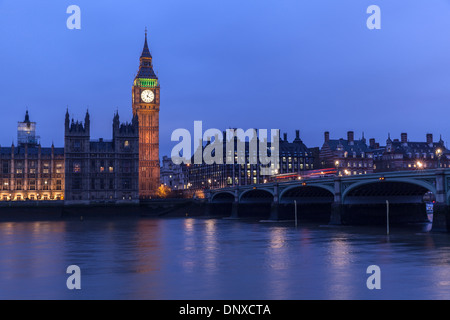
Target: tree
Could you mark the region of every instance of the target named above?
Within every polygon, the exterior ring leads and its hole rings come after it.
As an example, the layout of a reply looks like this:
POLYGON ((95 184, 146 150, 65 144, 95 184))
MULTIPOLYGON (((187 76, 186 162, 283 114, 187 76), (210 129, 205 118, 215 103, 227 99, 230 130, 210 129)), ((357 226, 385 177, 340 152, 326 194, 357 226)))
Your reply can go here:
POLYGON ((166 185, 162 184, 161 184, 159 188, 158 188, 156 193, 157 197, 162 198, 168 198, 172 191, 171 188, 166 185))

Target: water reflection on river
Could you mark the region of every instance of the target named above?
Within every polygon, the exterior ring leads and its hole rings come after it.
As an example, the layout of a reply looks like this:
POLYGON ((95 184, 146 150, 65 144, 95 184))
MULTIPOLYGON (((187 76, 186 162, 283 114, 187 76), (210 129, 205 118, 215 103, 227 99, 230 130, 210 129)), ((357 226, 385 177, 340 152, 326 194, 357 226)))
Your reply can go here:
POLYGON ((391 229, 390 236, 386 236, 383 227, 335 227, 314 224, 302 225, 297 228, 291 223, 268 223, 219 219, 152 219, 101 221, 63 221, 0 223, 0 299, 274 299, 450 299, 450 234, 428 233, 420 225, 391 229), (74 264, 81 268, 81 290, 68 290, 66 286, 66 267, 74 264), (369 290, 366 285, 368 266, 376 264, 381 268, 381 290, 369 290))

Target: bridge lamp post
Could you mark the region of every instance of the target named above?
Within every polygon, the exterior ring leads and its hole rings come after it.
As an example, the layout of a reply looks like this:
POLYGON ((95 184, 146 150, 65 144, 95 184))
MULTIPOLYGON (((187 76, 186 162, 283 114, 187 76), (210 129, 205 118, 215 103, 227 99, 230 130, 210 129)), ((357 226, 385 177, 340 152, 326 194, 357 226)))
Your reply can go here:
POLYGON ((436 155, 438 159, 438 168, 440 168, 440 159, 442 155, 442 149, 438 148, 436 151, 436 155))
POLYGON ((417 163, 416 164, 419 169, 423 169, 423 163, 421 161, 417 161, 417 163))
POLYGON ((335 161, 336 171, 336 175, 339 175, 339 160, 337 160, 335 161))

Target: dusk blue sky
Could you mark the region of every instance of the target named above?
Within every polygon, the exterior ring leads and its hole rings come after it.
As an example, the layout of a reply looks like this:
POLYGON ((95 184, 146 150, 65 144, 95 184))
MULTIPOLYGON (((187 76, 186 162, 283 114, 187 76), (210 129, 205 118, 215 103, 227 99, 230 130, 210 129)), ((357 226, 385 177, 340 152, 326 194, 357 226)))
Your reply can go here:
POLYGON ((445 0, 424 1, 398 0, 309 0, 194 0, 66 1, 58 0, 36 1, 0 0, 0 89, 0 145, 9 146, 16 137, 17 121, 23 120, 26 108, 37 127, 43 146, 64 145, 64 118, 67 105, 75 119, 82 120, 88 107, 91 115, 92 139, 111 138, 113 113, 118 110, 122 121, 131 121, 131 86, 137 71, 144 40, 144 27, 149 29, 149 45, 161 86, 160 134, 161 156, 168 155, 176 143, 170 141, 171 132, 179 127, 193 131, 194 120, 203 120, 203 128, 280 128, 291 140, 298 128, 303 140, 310 147, 322 145, 324 131, 330 131, 331 138, 345 137, 348 130, 353 130, 358 139, 363 131, 367 139, 373 137, 384 145, 389 131, 392 138, 400 138, 400 132, 407 132, 410 141, 424 141, 426 133, 433 133, 436 141, 441 133, 445 142, 450 140, 450 2, 445 0), (381 7, 381 30, 368 30, 366 8, 373 3, 381 7), (81 8, 81 30, 68 30, 66 8, 73 3, 81 8))

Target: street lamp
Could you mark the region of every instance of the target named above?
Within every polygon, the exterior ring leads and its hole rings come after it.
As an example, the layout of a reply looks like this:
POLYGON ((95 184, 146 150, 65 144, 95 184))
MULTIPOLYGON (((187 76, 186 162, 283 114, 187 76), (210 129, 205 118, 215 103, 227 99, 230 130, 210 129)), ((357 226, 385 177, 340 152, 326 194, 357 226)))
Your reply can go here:
POLYGON ((440 160, 442 153, 442 149, 438 148, 436 151, 436 155, 438 159, 438 168, 440 168, 440 160))
POLYGON ((339 168, 339 160, 337 160, 335 161, 336 171, 336 175, 339 175, 338 166, 339 168))
POLYGON ((422 169, 423 167, 423 163, 421 161, 417 161, 417 163, 416 164, 419 169, 422 169))

